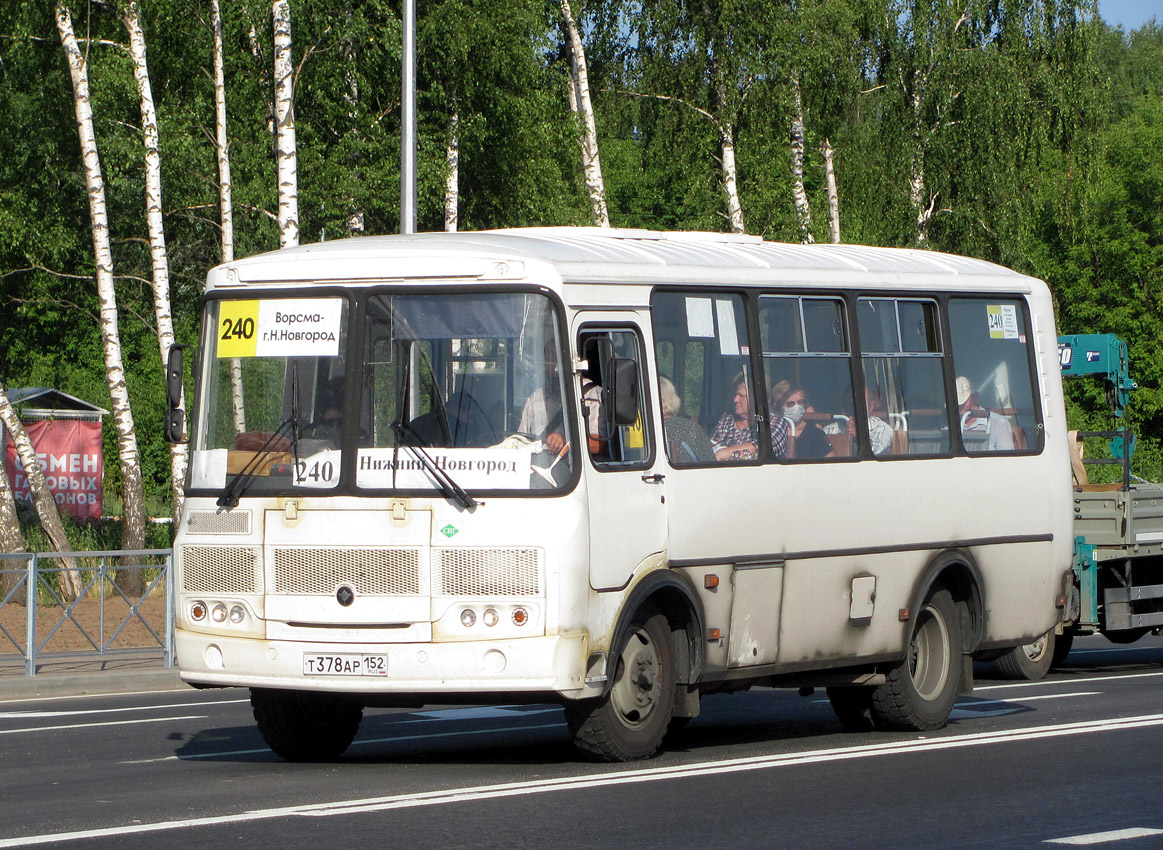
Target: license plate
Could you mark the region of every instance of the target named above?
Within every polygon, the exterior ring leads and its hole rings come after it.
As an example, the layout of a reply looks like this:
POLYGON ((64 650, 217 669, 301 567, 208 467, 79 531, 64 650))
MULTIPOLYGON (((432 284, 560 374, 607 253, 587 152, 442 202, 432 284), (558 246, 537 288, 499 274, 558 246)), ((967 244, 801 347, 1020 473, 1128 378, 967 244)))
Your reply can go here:
POLYGON ((369 676, 387 676, 387 655, 370 655, 350 653, 332 653, 330 654, 305 654, 303 658, 303 675, 369 676))

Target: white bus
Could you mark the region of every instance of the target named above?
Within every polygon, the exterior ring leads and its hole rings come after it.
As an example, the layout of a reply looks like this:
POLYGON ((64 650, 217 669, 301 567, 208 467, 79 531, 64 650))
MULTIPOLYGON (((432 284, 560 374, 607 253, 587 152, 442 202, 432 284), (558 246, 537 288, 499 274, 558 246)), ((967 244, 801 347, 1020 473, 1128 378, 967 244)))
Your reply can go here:
MULTIPOLYGON (((986 262, 936 253, 839 245, 783 245, 748 236, 585 229, 523 230, 361 238, 289 249, 228 263, 209 273, 190 428, 190 472, 175 544, 176 644, 182 679, 196 686, 248 686, 258 726, 273 751, 291 760, 336 758, 352 743, 365 707, 521 701, 561 703, 577 747, 590 759, 625 760, 652 756, 668 729, 698 714, 702 694, 764 686, 826 689, 839 719, 850 728, 935 729, 945 724, 957 694, 972 687, 972 656, 1027 643, 1055 627, 1071 559, 1070 467, 1051 299, 1044 283, 986 262)), ((174 358, 169 391, 177 399, 182 365, 174 358)), ((180 439, 185 422, 171 410, 169 436, 180 439)))

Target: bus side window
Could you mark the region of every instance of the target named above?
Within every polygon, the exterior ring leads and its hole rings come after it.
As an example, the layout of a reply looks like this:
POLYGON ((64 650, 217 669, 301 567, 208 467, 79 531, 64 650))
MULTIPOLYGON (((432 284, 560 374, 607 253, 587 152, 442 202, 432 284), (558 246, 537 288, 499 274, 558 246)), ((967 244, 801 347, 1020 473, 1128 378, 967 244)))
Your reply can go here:
POLYGON ((959 429, 965 452, 976 453, 1041 450, 1041 431, 1031 375, 1031 349, 1022 302, 1015 298, 954 298, 948 303, 959 429))
POLYGON ((878 429, 884 433, 879 442, 888 446, 875 453, 881 457, 942 454, 949 450, 950 442, 944 380, 944 357, 941 349, 937 305, 933 301, 887 298, 861 298, 858 303, 858 317, 870 430, 878 429), (873 419, 888 423, 891 435, 873 419), (878 416, 871 408, 884 411, 878 416))

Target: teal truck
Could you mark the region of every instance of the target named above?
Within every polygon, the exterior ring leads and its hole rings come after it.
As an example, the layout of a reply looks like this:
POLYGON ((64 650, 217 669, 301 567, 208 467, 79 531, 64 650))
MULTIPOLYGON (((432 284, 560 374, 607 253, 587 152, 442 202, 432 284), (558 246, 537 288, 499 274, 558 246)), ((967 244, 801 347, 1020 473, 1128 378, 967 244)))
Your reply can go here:
POLYGON ((1072 458, 1074 533, 1073 573, 1059 600, 1063 615, 1057 628, 1031 644, 1011 650, 996 659, 1001 673, 1012 678, 1039 679, 1066 656, 1076 635, 1100 633, 1114 643, 1130 643, 1163 625, 1163 484, 1140 481, 1130 472, 1135 440, 1125 416, 1130 394, 1136 385, 1129 373, 1126 342, 1111 334, 1079 334, 1058 337, 1060 363, 1064 379, 1095 379, 1103 382, 1114 426, 1110 431, 1072 431, 1072 458), (1087 469, 1101 464, 1119 467, 1114 483, 1091 483, 1087 469), (1083 445, 1087 439, 1107 439, 1110 457, 1084 458, 1083 445))

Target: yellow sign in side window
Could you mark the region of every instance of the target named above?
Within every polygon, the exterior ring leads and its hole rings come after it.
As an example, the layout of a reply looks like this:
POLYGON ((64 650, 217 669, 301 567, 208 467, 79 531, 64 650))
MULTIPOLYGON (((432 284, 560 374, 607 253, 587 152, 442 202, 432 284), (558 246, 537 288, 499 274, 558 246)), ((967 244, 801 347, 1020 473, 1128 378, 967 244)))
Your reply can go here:
POLYGON ((220 301, 216 335, 217 341, 217 356, 221 358, 255 357, 258 335, 259 304, 258 300, 238 301, 220 301))

